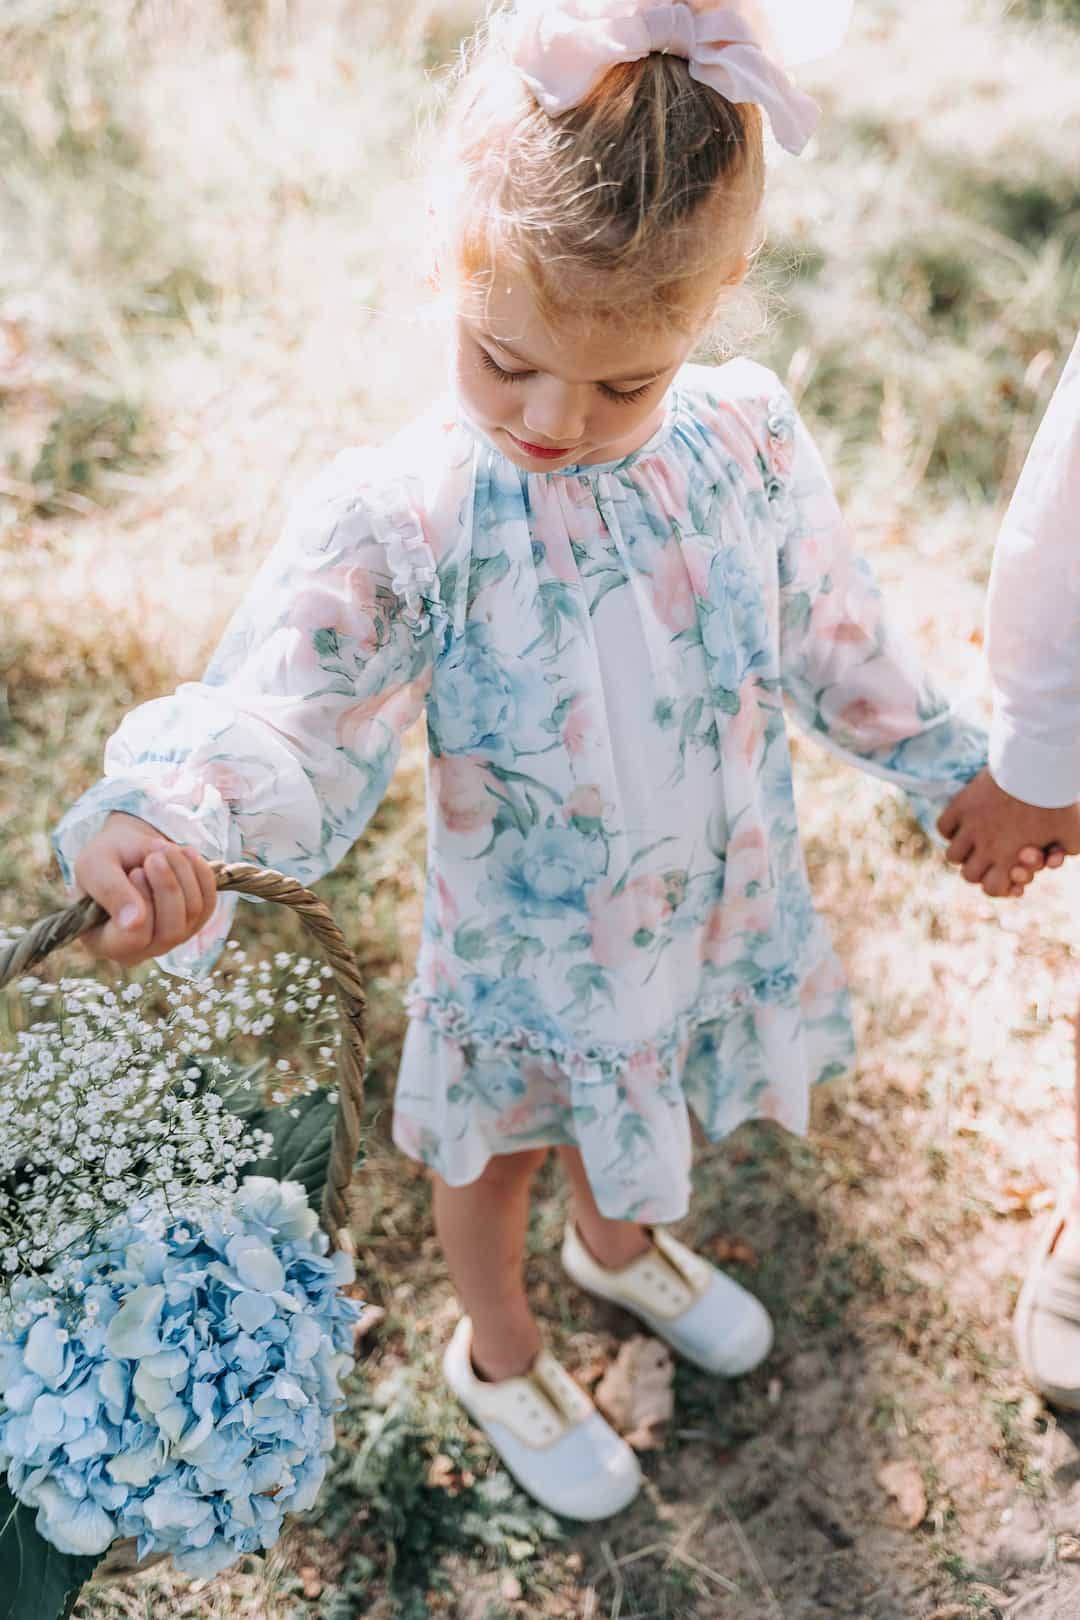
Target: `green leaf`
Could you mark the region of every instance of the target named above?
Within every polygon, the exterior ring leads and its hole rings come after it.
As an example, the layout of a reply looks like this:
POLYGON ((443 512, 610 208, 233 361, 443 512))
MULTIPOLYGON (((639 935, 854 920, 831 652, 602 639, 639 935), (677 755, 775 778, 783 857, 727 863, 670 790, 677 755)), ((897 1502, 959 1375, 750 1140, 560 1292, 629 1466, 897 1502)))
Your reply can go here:
POLYGON ((5 1483, 0 1483, 0 1620, 67 1620, 83 1585, 88 1581, 100 1560, 98 1556, 75 1556, 61 1553, 39 1534, 35 1526, 35 1510, 17 1502, 5 1483))
MULTIPOLYGON (((250 1121, 265 1110, 264 1089, 269 1060, 264 1058, 256 1061, 249 1065, 229 1069, 228 1073, 214 1080, 213 1086, 230 1110, 240 1118, 250 1121)), ((192 1060, 192 1067, 201 1067, 196 1060, 192 1060)), ((203 1080, 209 1079, 203 1072, 203 1080)))
POLYGON ((337 1107, 321 1089, 279 1106, 266 1106, 263 1100, 262 1078, 266 1067, 265 1061, 245 1071, 239 1071, 218 1088, 227 1106, 253 1128, 270 1133, 274 1146, 265 1158, 244 1167, 242 1174, 273 1177, 279 1180, 294 1180, 303 1184, 313 1205, 318 1208, 326 1182, 331 1142, 337 1107), (245 1092, 242 1088, 243 1078, 251 1078, 251 1091, 245 1092))

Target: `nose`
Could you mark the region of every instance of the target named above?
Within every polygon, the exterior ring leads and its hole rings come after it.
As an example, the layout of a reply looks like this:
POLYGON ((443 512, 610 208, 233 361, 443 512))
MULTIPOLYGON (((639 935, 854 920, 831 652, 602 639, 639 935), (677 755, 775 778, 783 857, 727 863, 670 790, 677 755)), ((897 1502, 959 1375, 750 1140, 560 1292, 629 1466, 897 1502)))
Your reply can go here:
POLYGON ((522 418, 526 432, 536 436, 533 442, 545 441, 554 447, 572 447, 584 439, 586 423, 585 390, 581 385, 564 382, 556 378, 548 377, 535 380, 529 391, 522 418))

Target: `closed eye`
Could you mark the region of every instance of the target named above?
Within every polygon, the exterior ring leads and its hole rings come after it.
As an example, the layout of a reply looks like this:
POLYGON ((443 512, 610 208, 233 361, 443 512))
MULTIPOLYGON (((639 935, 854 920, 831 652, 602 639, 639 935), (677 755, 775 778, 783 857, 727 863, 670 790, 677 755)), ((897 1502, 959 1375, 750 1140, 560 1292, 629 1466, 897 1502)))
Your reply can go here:
POLYGON ((634 403, 645 397, 653 386, 656 379, 627 391, 619 391, 606 384, 599 385, 603 393, 609 398, 627 403, 634 403))
MULTIPOLYGON (((477 346, 481 365, 500 381, 509 384, 535 376, 536 372, 530 369, 511 371, 500 365, 485 348, 477 346)), ((633 404, 643 399, 654 385, 657 379, 653 379, 636 388, 629 390, 619 390, 607 384, 600 383, 596 385, 607 398, 627 404, 633 404)))
POLYGON ((535 375, 532 370, 510 371, 499 365, 489 353, 481 347, 479 353, 481 364, 500 381, 511 383, 535 375))

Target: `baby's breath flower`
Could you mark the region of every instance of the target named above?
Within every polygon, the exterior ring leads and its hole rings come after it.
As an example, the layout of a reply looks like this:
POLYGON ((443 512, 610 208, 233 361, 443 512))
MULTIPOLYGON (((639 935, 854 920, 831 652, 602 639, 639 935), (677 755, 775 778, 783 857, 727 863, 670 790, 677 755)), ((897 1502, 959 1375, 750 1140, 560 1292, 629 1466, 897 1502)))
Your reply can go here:
MULTIPOLYGON (((0 1050, 0 1309, 9 1308, 16 1278, 48 1275, 71 1289, 67 1257, 107 1223, 139 1206, 144 1232, 170 1217, 186 1198, 223 1194, 237 1186, 245 1166, 273 1151, 272 1139, 235 1116, 213 1087, 229 1082, 230 1064, 219 1054, 240 1039, 245 1064, 263 1048, 280 1080, 273 1100, 286 1106, 319 1087, 318 1076, 335 1055, 337 1009, 327 973, 309 958, 279 952, 272 961, 249 962, 242 948, 233 946, 214 981, 177 981, 152 968, 146 983, 130 983, 115 991, 91 977, 68 975, 53 985, 29 975, 21 985, 32 1016, 10 1050, 0 1050), (302 1054, 297 1064, 266 1050, 269 1044, 302 1054)), ((249 1077, 240 1082, 244 1093, 255 1089, 249 1077)))

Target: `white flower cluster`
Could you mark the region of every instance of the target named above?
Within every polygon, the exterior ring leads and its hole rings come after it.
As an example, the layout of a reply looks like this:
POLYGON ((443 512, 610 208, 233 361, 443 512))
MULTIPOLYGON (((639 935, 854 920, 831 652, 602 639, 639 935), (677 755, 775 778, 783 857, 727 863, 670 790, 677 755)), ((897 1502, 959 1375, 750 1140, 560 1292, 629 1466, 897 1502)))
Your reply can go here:
POLYGON ((110 1220, 137 1209, 141 1218, 177 1219, 196 1195, 203 1206, 208 1194, 226 1200, 235 1192, 242 1168, 266 1154, 272 1145, 268 1135, 245 1124, 214 1089, 231 1071, 222 1051, 235 1061, 265 1053, 271 1033, 278 1051, 287 1039, 301 1047, 301 1062, 279 1057, 272 1065, 273 1091, 266 1101, 286 1105, 303 1092, 313 1090, 337 1053, 336 1009, 326 981, 330 972, 307 958, 278 953, 273 963, 250 964, 241 948, 232 946, 220 974, 209 980, 181 981, 153 970, 145 983, 132 982, 118 993, 92 977, 66 977, 54 985, 29 977, 19 987, 31 1012, 11 1051, 0 1050, 0 1316, 13 1279, 46 1273, 56 1295, 69 1287, 67 1257, 110 1220))

